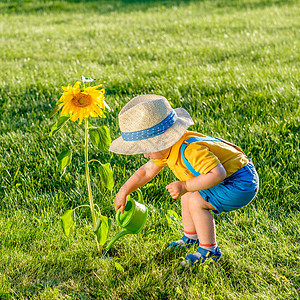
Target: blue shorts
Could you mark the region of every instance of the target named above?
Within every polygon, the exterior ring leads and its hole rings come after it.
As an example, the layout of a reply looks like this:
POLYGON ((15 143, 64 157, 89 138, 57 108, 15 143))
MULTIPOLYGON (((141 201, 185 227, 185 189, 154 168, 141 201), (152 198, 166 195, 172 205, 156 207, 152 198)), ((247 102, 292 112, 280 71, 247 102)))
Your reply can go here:
POLYGON ((199 191, 200 195, 213 206, 214 206, 216 210, 212 210, 217 214, 232 211, 240 208, 250 203, 257 193, 259 186, 259 178, 254 166, 251 160, 247 165, 242 168, 227 178, 219 184, 209 189, 199 191))

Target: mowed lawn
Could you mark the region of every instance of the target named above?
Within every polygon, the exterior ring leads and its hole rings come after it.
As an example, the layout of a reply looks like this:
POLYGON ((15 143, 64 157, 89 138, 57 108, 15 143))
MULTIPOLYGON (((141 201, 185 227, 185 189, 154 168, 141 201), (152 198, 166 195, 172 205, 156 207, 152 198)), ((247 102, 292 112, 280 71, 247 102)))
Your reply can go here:
MULTIPOLYGON (((0 299, 299 299, 299 223, 299 44, 300 7, 297 1, 264 0, 187 1, 0 1, 0 299), (164 187, 176 179, 167 167, 142 190, 149 209, 149 217, 141 234, 125 236, 114 245, 108 260, 98 255, 92 232, 90 213, 84 209, 77 212, 75 233, 68 239, 64 237, 58 218, 67 210, 88 202, 84 173, 83 143, 83 127, 71 122, 53 137, 49 137, 51 126, 56 120, 47 118, 62 93, 61 86, 75 83, 82 76, 100 78, 106 90, 106 101, 112 109, 105 119, 96 118, 91 120, 92 125, 108 125, 113 139, 120 135, 117 116, 123 105, 133 97, 140 94, 152 93, 164 95, 176 107, 182 107, 189 111, 196 124, 189 129, 229 140, 241 146, 257 167, 260 178, 260 190, 254 201, 246 207, 237 211, 216 216, 217 238, 224 257, 217 263, 184 270, 178 266, 187 252, 166 254, 164 249, 168 242, 181 237, 182 229, 180 222, 167 220, 168 209, 174 211, 180 216, 180 200, 173 201, 164 187), (63 149, 73 149, 72 163, 63 175, 59 172, 57 157, 63 149)), ((113 196, 126 180, 146 159, 140 155, 128 156, 101 153, 91 146, 89 157, 111 163, 114 172, 115 186, 111 193, 101 182, 96 166, 91 167, 94 197, 102 212, 113 221, 109 240, 120 230, 114 218, 113 196)))

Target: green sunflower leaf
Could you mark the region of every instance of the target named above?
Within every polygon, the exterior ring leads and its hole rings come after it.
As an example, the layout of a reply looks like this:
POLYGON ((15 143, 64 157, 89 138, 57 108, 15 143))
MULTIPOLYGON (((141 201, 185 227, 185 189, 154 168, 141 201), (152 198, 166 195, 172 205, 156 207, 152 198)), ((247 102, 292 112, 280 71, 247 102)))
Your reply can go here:
POLYGON ((98 149, 103 152, 106 153, 110 150, 109 149, 111 143, 111 139, 109 131, 109 128, 106 126, 101 126, 103 127, 94 128, 90 129, 89 132, 92 144, 98 149))
POLYGON ((124 271, 124 269, 120 263, 116 262, 114 263, 115 267, 118 271, 123 273, 124 271))
POLYGON ((58 157, 59 165, 59 169, 62 174, 64 170, 71 162, 72 156, 72 151, 70 150, 65 150, 61 152, 58 157))
POLYGON ((52 126, 51 131, 49 134, 50 138, 51 137, 63 127, 69 119, 71 117, 67 116, 61 116, 56 123, 52 126))
POLYGON ((92 128, 90 129, 89 130, 89 135, 92 143, 94 147, 99 148, 100 142, 100 136, 98 128, 92 128))
POLYGON ((101 162, 99 165, 98 171, 103 183, 107 189, 112 190, 114 186, 113 172, 111 168, 110 163, 102 164, 101 162))
POLYGON ((180 218, 176 212, 172 210, 168 210, 166 215, 166 219, 167 219, 169 225, 171 225, 171 226, 175 224, 179 225, 181 224, 180 219, 180 218))
POLYGON ((96 212, 97 219, 96 222, 96 227, 94 231, 96 235, 99 245, 102 246, 104 245, 107 239, 109 231, 111 225, 111 221, 108 217, 101 215, 100 214, 96 212))
POLYGON ((64 233, 68 238, 72 232, 73 232, 75 228, 74 215, 74 210, 67 210, 60 219, 61 221, 62 228, 64 233))
POLYGON ((59 110, 60 108, 57 104, 54 109, 49 113, 48 118, 52 118, 59 110))

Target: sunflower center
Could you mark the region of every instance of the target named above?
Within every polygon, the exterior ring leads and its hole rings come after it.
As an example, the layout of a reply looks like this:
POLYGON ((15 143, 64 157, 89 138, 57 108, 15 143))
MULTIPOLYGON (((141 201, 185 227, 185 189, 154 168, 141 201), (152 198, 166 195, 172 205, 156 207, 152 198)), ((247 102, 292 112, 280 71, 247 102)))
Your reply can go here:
POLYGON ((80 93, 76 95, 75 95, 73 99, 72 100, 73 104, 77 107, 85 107, 90 105, 92 101, 91 96, 89 95, 84 94, 80 93))

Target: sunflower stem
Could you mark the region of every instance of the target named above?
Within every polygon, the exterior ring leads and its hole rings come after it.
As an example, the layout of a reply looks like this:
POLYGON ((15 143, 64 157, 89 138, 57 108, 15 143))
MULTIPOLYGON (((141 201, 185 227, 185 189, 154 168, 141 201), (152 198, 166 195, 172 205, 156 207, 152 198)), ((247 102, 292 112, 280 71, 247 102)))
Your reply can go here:
MULTIPOLYGON (((92 194, 90 179, 89 172, 89 168, 88 163, 89 165, 88 156, 88 120, 89 119, 85 118, 85 144, 84 148, 85 156, 85 172, 87 184, 89 200, 90 204, 91 213, 92 217, 93 227, 94 229, 96 226, 96 222, 95 207, 92 194)), ((96 237, 96 242, 99 253, 101 254, 102 250, 102 248, 99 244, 96 237)), ((100 209, 99 212, 100 214, 100 209)))

